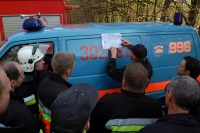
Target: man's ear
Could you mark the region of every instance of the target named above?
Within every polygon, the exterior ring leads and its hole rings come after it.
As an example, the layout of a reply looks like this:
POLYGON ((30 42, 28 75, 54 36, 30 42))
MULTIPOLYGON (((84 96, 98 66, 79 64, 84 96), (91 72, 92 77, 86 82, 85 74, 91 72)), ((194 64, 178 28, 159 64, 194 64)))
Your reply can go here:
POLYGON ((87 132, 88 129, 89 131, 90 125, 89 119, 86 123, 84 128, 87 132))
POLYGON ((132 59, 134 62, 137 58, 133 53, 132 58, 132 59))
POLYGON ((190 76, 190 71, 189 70, 185 70, 185 75, 190 76))
POLYGON ((10 83, 11 83, 11 87, 15 87, 16 80, 15 82, 15 80, 11 80, 10 83))
POLYGON ((126 81, 123 79, 122 80, 122 87, 126 87, 127 85, 126 81))
POLYGON ((149 78, 147 78, 147 86, 149 82, 149 78))
POLYGON ((168 102, 171 102, 173 98, 173 94, 172 91, 167 90, 166 95, 166 99, 167 97, 168 102))
POLYGON ((66 75, 69 77, 71 74, 71 69, 67 69, 66 71, 66 75))

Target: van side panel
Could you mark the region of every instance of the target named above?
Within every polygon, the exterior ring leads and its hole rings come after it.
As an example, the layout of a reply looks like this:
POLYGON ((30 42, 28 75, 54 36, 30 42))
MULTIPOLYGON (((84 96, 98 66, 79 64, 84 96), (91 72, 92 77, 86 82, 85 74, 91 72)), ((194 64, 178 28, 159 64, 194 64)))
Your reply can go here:
MULTIPOLYGON (((121 83, 110 78, 106 73, 106 66, 110 59, 109 50, 102 49, 102 41, 101 34, 112 33, 121 33, 122 39, 126 39, 135 44, 143 44, 148 50, 148 58, 152 65, 154 70, 152 78, 146 90, 147 93, 152 94, 157 98, 164 96, 163 90, 166 85, 173 77, 177 75, 177 67, 184 56, 188 56, 189 55, 195 57, 200 60, 200 44, 198 35, 196 31, 193 27, 185 25, 174 25, 171 23, 150 22, 128 23, 122 22, 124 23, 104 23, 76 24, 61 26, 43 28, 39 31, 31 32, 19 31, 8 37, 8 41, 0 49, 0 58, 4 57, 5 54, 9 53, 8 50, 12 51, 12 45, 14 46, 32 43, 46 43, 50 42, 53 46, 53 54, 62 51, 72 51, 77 57, 76 65, 73 72, 68 81, 74 84, 84 82, 88 83, 97 88, 100 94, 104 94, 108 92, 120 92, 121 83)), ((121 67, 131 62, 130 57, 131 52, 125 47, 118 48, 118 53, 116 62, 117 64, 117 68, 121 67)))

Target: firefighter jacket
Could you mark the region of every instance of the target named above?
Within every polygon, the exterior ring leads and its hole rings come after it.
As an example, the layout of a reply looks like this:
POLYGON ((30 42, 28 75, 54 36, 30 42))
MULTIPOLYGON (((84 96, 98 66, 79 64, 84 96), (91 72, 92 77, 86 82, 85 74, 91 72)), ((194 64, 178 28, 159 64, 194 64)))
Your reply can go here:
POLYGON ((174 114, 165 116, 157 121, 157 122, 144 128, 139 132, 142 133, 161 133, 159 132, 166 133, 200 133, 200 127, 198 127, 196 121, 194 121, 193 117, 189 114, 184 113, 182 114, 174 114))
MULTIPOLYGON (((120 81, 118 82, 122 82, 123 74, 126 67, 127 66, 125 66, 121 68, 116 68, 116 60, 115 58, 111 58, 111 59, 108 64, 106 70, 108 75, 115 80, 120 81)), ((147 69, 148 73, 148 78, 150 79, 153 73, 153 71, 152 66, 148 60, 149 59, 147 59, 138 61, 139 62, 147 69)))
POLYGON ((16 94, 15 92, 11 91, 10 92, 10 98, 17 101, 22 102, 20 103, 24 104, 24 102, 23 98, 16 94))
POLYGON ((160 105, 160 103, 155 99, 147 96, 146 97, 144 93, 133 93, 128 91, 122 90, 122 92, 120 93, 107 94, 100 99, 94 109, 91 115, 90 120, 90 128, 88 132, 89 133, 101 133, 122 132, 136 132, 138 131, 145 126, 154 122, 159 118, 162 116, 162 111, 160 105))
POLYGON ((72 86, 72 85, 60 76, 52 72, 49 72, 48 76, 41 81, 39 85, 37 95, 38 93, 39 111, 40 119, 41 119, 45 126, 44 126, 46 133, 49 133, 51 129, 50 130, 51 114, 51 106, 56 98, 60 92, 62 92, 66 90, 70 87, 72 86))
POLYGON ((47 72, 42 70, 43 71, 37 71, 37 74, 33 73, 25 73, 25 78, 21 86, 15 89, 15 95, 13 94, 10 96, 16 99, 17 98, 21 103, 21 99, 22 99, 25 105, 37 116, 38 116, 39 112, 38 113, 39 108, 38 107, 38 103, 36 95, 38 94, 36 94, 38 86, 38 85, 43 78, 47 76, 47 72))
POLYGON ((37 119, 29 109, 22 103, 16 100, 12 99, 10 99, 8 106, 8 107, 4 113, 0 115, 0 123, 6 127, 4 128, 0 128, 0 132, 15 132, 19 130, 20 130, 21 133, 38 133, 40 129, 38 120, 37 119), (21 128, 18 128, 19 127, 21 128))

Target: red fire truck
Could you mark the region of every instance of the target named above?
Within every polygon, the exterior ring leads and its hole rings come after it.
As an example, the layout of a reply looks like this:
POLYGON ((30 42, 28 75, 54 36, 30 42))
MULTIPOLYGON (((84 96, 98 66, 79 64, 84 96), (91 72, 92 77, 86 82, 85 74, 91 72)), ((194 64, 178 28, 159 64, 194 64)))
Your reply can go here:
POLYGON ((48 22, 46 26, 55 26, 53 25, 72 23, 71 20, 71 10, 78 7, 78 5, 69 5, 69 3, 65 0, 27 0, 29 1, 23 0, 1 0, 0 3, 0 43, 5 40, 6 37, 12 33, 17 31, 17 30, 21 29, 24 19, 21 19, 21 14, 25 14, 27 15, 41 13, 42 16, 46 18, 48 22))

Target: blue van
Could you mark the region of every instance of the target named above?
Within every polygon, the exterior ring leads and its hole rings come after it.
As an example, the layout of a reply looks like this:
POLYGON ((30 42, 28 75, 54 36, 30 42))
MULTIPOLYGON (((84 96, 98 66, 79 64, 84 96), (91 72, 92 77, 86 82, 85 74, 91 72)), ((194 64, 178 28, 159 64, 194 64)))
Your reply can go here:
MULTIPOLYGON (((23 30, 13 34, 8 37, 6 42, 3 43, 0 49, 0 60, 16 60, 17 51, 22 47, 26 45, 38 45, 46 55, 45 59, 47 63, 54 54, 60 51, 71 51, 76 55, 77 59, 74 71, 68 81, 74 84, 85 82, 92 85, 98 89, 100 97, 106 93, 118 92, 122 84, 110 78, 106 73, 106 68, 107 64, 110 59, 109 51, 102 48, 102 39, 101 34, 112 33, 120 33, 123 39, 128 40, 134 44, 143 44, 148 50, 148 58, 153 67, 153 75, 147 88, 146 93, 158 99, 162 99, 164 96, 164 88, 171 78, 177 75, 177 67, 184 56, 192 56, 200 60, 200 44, 197 32, 193 27, 185 25, 174 25, 173 23, 155 22, 142 22, 136 23, 119 22, 115 23, 100 23, 78 24, 73 24, 50 27, 44 27, 36 31, 29 31, 23 30)), ((118 49, 117 62, 117 66, 121 67, 130 62, 130 52, 127 48, 123 47, 118 49)))

